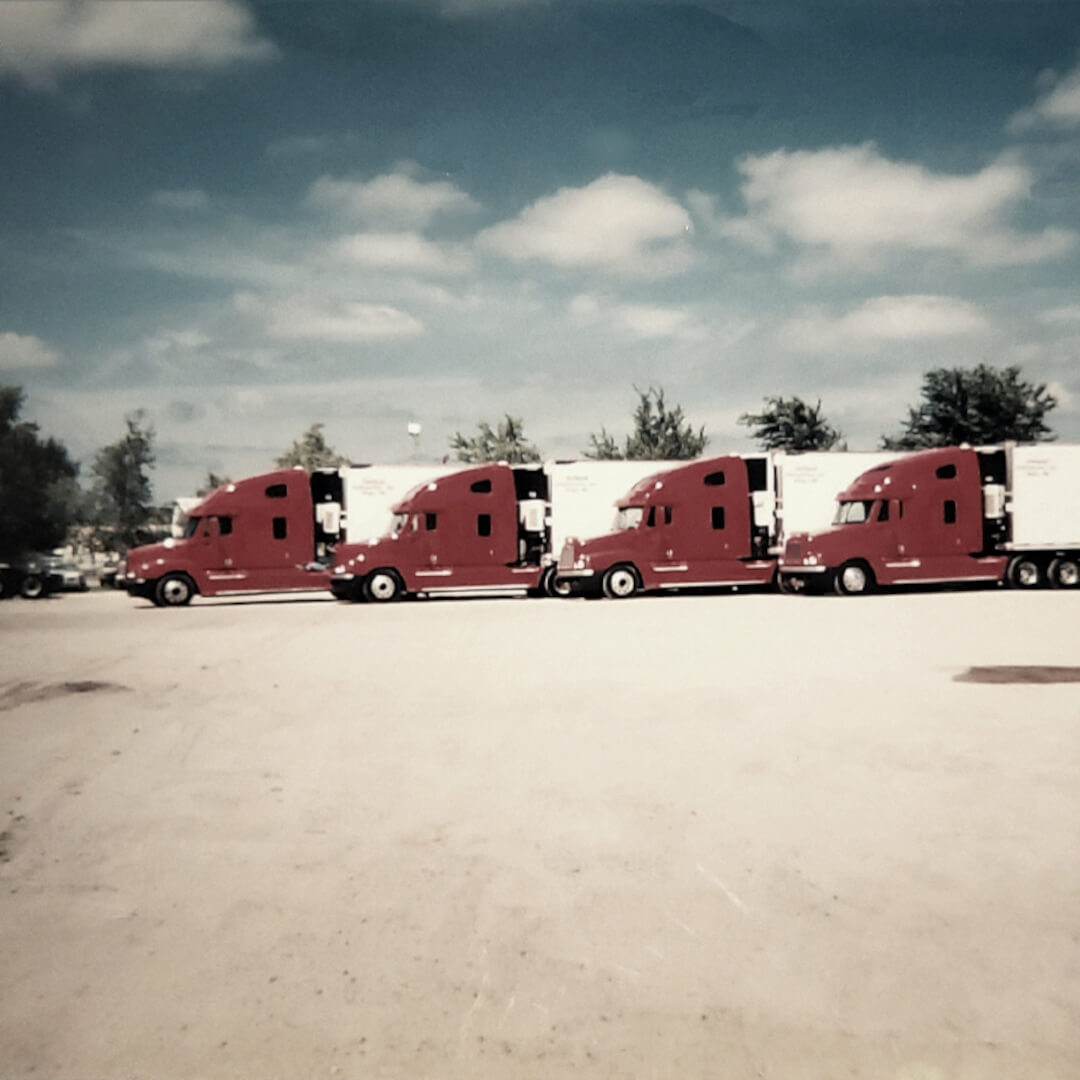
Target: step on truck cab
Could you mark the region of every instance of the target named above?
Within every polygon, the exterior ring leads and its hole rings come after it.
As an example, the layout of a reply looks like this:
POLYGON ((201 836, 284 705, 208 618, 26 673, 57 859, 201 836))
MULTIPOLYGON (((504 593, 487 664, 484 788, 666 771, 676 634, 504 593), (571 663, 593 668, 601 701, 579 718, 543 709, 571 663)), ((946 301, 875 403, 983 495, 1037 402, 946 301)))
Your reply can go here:
POLYGON ((336 597, 350 601, 389 602, 407 596, 553 595, 555 590, 555 552, 571 533, 590 533, 606 526, 614 511, 614 501, 626 485, 661 466, 654 462, 563 461, 512 466, 504 463, 477 465, 418 485, 394 506, 392 524, 383 536, 360 543, 348 543, 338 546, 330 587, 336 597))
POLYGON ((877 586, 973 582, 1003 582, 1022 589, 1040 586, 1077 587, 1080 578, 1080 446, 1007 444, 995 447, 949 447, 913 453, 867 470, 839 495, 833 526, 827 529, 788 536, 779 571, 793 589, 829 588, 842 595, 865 593, 877 586))
POLYGON ((117 582, 131 594, 152 600, 157 606, 182 606, 198 594, 208 597, 232 594, 325 591, 329 586, 334 547, 349 539, 368 536, 380 530, 395 501, 418 481, 449 472, 447 466, 391 465, 387 466, 350 466, 306 472, 303 468, 281 469, 223 485, 189 508, 182 536, 129 550, 117 582))

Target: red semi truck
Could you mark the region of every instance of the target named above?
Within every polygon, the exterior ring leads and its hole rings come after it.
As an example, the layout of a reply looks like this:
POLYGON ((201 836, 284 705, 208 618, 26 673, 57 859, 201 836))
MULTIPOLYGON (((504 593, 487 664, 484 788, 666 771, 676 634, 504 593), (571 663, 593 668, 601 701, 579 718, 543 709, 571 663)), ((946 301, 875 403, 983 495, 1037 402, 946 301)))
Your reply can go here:
POLYGON ((865 593, 877 586, 978 581, 1003 582, 1017 588, 1053 587, 1074 588, 1080 585, 1080 446, 1007 444, 995 448, 952 447, 917 452, 865 471, 840 495, 832 528, 788 536, 779 569, 784 580, 794 588, 830 587, 842 595, 865 593))
POLYGON ((380 533, 395 501, 418 482, 446 474, 457 468, 437 465, 391 465, 387 466, 351 466, 307 472, 300 468, 278 470, 221 486, 189 509, 183 536, 129 550, 116 584, 161 606, 184 606, 197 594, 205 596, 266 592, 326 590, 329 586, 333 548, 341 542, 380 533))
POLYGON ((569 542, 562 548, 558 563, 558 581, 574 592, 619 599, 644 591, 717 587, 768 586, 776 580, 777 560, 785 530, 822 526, 830 521, 837 491, 865 468, 890 455, 840 452, 796 454, 776 453, 743 456, 729 455, 694 461, 639 481, 619 501, 616 528, 607 534, 569 542))
POLYGON ((609 525, 617 495, 642 476, 664 468, 664 463, 635 461, 582 461, 513 466, 505 464, 480 465, 418 485, 395 506, 392 526, 387 534, 364 543, 338 546, 330 588, 339 599, 389 602, 405 596, 532 594, 555 594, 555 554, 570 535, 589 535, 609 525))

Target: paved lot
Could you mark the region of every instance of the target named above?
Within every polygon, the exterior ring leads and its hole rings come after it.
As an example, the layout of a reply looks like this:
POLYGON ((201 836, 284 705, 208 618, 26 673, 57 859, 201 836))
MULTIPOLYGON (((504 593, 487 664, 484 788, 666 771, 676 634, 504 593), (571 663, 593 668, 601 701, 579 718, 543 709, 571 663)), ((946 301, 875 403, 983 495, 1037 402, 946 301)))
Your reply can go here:
POLYGON ((325 602, 196 602, 189 610, 161 611, 111 592, 0 606, 0 1077, 102 1080, 343 1076, 356 1078, 707 1077, 1072 1080, 1080 1063, 1080 684, 1006 684, 956 681, 970 666, 1080 665, 1080 594, 986 592, 841 599, 764 596, 665 597, 624 603, 545 601, 416 602, 382 609, 325 602))

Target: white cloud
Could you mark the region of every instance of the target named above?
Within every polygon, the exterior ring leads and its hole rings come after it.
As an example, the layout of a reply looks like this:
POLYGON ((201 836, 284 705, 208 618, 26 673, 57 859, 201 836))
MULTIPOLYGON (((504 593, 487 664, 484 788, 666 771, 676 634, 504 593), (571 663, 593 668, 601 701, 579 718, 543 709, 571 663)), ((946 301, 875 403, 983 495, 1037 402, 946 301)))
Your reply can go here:
POLYGON ((686 239, 692 222, 685 208, 656 187, 634 176, 608 174, 581 188, 564 188, 532 204, 514 219, 484 230, 477 239, 482 247, 516 261, 539 260, 562 268, 601 269, 630 276, 662 276, 684 270, 693 257, 686 239))
POLYGON ((1008 126, 1010 131, 1017 133, 1041 126, 1068 128, 1080 126, 1080 66, 1063 76, 1052 73, 1044 80, 1050 85, 1033 106, 1019 111, 1011 119, 1008 126))
POLYGON ((1080 304, 1070 304, 1044 310, 1037 315, 1037 321, 1047 325, 1057 325, 1080 324, 1080 304))
POLYGON ((357 302, 339 302, 313 301, 302 298, 266 299, 250 293, 239 293, 234 298, 234 305, 239 312, 256 320, 270 338, 277 340, 299 340, 338 343, 356 343, 416 336, 424 332, 423 324, 410 314, 392 306, 357 302))
POLYGON ((579 294, 572 299, 569 305, 570 314, 580 322, 605 325, 636 339, 647 340, 700 340, 706 335, 705 328, 698 322, 690 311, 684 308, 651 304, 609 303, 592 294, 579 294))
POLYGON ((13 75, 35 88, 49 87, 65 72, 100 66, 121 65, 156 68, 218 68, 235 61, 266 59, 277 54, 274 45, 258 36, 252 16, 244 7, 230 0, 97 0, 93 3, 79 3, 72 0, 36 0, 32 3, 5 3, 0 6, 0 75, 13 75))
POLYGON ((0 370, 13 370, 51 367, 56 365, 60 358, 58 353, 36 336, 5 332, 0 334, 0 370))
POLYGON ((1007 214, 1029 196, 1035 177, 1018 162, 1002 160, 968 176, 937 174, 917 164, 889 161, 871 145, 808 152, 781 151, 744 158, 739 167, 744 177, 742 191, 748 210, 747 217, 719 223, 719 229, 762 250, 768 238, 786 238, 809 248, 826 251, 843 263, 865 264, 902 251, 951 253, 975 265, 1017 265, 1037 262, 1063 255, 1077 240, 1073 232, 1049 227, 1039 233, 1018 233, 1007 226, 1007 214))
POLYGON ((367 232, 344 237, 332 245, 331 254, 336 259, 377 269, 419 274, 452 275, 468 272, 472 264, 471 256, 463 248, 437 244, 414 232, 367 232))
POLYGON ((989 329, 989 321, 979 309, 966 301, 942 296, 910 295, 906 296, 884 296, 871 299, 846 314, 834 316, 817 309, 787 321, 777 330, 777 338, 784 347, 793 352, 850 352, 871 351, 885 345, 927 341, 981 335, 989 329))
POLYGON ((149 199, 152 204, 163 208, 184 211, 192 211, 206 208, 209 204, 209 199, 205 191, 198 189, 176 189, 174 190, 163 190, 153 193, 149 199))
POLYGON ((424 228, 439 214, 472 210, 476 205, 467 194, 448 181, 421 182, 402 171, 377 177, 369 181, 342 180, 325 175, 311 184, 304 203, 309 207, 342 214, 350 218, 386 228, 424 228))

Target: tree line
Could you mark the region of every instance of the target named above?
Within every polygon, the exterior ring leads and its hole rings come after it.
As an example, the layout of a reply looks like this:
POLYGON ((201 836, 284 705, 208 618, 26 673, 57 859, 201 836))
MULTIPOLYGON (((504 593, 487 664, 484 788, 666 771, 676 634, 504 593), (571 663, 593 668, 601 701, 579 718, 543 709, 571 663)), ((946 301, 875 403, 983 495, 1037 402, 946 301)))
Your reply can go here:
MULTIPOLYGON (((93 455, 88 486, 79 484, 79 468, 60 441, 40 434, 38 425, 20 418, 26 397, 20 387, 0 386, 0 561, 14 561, 31 552, 50 550, 75 535, 91 550, 124 550, 160 534, 171 516, 171 508, 154 507, 150 474, 155 462, 155 431, 141 410, 127 416, 122 436, 93 455)), ((918 405, 910 406, 898 432, 881 436, 882 449, 910 450, 960 444, 985 445, 1006 441, 1035 442, 1055 438, 1046 420, 1058 403, 1046 385, 1025 381, 1018 365, 999 369, 985 364, 971 368, 937 368, 924 373, 918 405)), ((699 456, 710 442, 703 426, 694 428, 679 405, 670 405, 661 387, 635 390, 638 398, 628 432, 620 439, 603 427, 591 435, 582 455, 590 459, 686 460, 699 456)), ((812 404, 798 397, 766 396, 761 412, 741 414, 737 423, 747 427, 762 449, 797 452, 847 449, 843 433, 826 418, 820 399, 812 404)), ((495 424, 480 420, 475 434, 453 433, 448 447, 458 461, 466 464, 499 461, 518 464, 542 460, 541 451, 526 438, 523 419, 508 413, 495 424)), ((326 442, 323 423, 314 423, 274 463, 279 467, 334 468, 348 461, 326 442)), ((209 471, 197 494, 203 495, 229 480, 209 471)))

